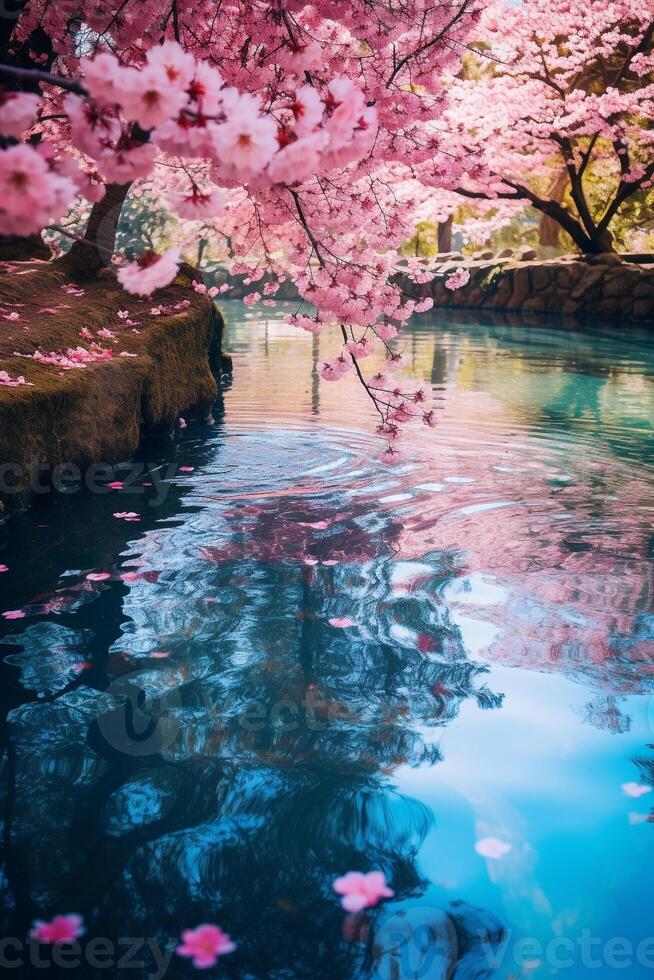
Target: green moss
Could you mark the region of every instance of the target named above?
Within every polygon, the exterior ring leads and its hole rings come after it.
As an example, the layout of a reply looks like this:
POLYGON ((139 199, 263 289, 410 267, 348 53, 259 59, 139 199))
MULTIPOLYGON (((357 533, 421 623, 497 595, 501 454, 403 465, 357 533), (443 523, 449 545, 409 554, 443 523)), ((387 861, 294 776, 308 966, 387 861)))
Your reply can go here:
POLYGON ((63 273, 50 263, 31 261, 0 275, 0 303, 20 312, 20 321, 0 320, 0 370, 23 376, 34 385, 11 388, 0 385, 0 465, 11 463, 24 469, 36 458, 53 465, 66 461, 84 466, 94 462, 114 463, 129 458, 137 448, 142 428, 173 424, 184 409, 210 405, 216 394, 216 383, 210 368, 209 351, 215 351, 218 323, 210 300, 188 289, 188 273, 183 271, 174 284, 143 301, 124 293, 110 270, 103 271, 98 279, 85 286, 85 296, 77 297, 62 291, 63 273), (98 343, 115 351, 114 359, 66 371, 14 355, 65 351, 69 347, 90 345, 79 335, 83 327, 94 333, 105 326, 115 332, 116 342, 97 338, 98 343), (191 306, 180 312, 152 317, 150 307, 172 304, 189 299, 191 306), (140 333, 120 324, 116 312, 127 308, 140 333), (71 306, 55 315, 37 313, 41 307, 55 307, 63 303, 71 306), (122 350, 137 357, 117 357, 122 350))

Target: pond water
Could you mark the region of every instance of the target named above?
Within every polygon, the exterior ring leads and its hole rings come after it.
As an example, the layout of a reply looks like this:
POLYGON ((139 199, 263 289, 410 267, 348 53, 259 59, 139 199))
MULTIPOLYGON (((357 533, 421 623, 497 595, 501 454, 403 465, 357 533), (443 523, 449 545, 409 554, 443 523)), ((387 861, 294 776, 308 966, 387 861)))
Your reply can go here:
POLYGON ((338 349, 337 337, 304 335, 284 323, 285 308, 255 311, 227 302, 227 348, 234 353, 235 379, 215 408, 215 424, 190 420, 176 441, 150 441, 139 458, 145 470, 120 491, 40 495, 33 509, 0 527, 2 610, 25 614, 3 622, 3 807, 2 936, 23 940, 33 920, 71 911, 84 915, 88 936, 108 939, 102 968, 83 945, 81 966, 36 967, 26 946, 2 947, 2 955, 25 964, 14 975, 191 977, 195 968, 177 955, 155 963, 185 927, 217 921, 238 945, 208 974, 247 978, 417 978, 653 976, 654 636, 654 339, 622 332, 424 316, 403 338, 410 369, 434 385, 439 426, 414 430, 400 466, 383 466, 366 397, 350 379, 334 384, 319 380, 315 364, 338 349), (396 896, 366 913, 347 917, 330 885, 347 870, 383 870, 396 896), (130 968, 125 937, 140 937, 130 968))

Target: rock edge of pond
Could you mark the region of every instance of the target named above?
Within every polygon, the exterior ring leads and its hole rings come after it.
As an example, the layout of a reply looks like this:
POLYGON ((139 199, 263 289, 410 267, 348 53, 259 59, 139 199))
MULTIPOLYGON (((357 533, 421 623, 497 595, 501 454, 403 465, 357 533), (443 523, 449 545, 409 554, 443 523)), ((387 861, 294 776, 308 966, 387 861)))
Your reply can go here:
POLYGON ((130 459, 146 432, 172 429, 186 410, 207 414, 216 397, 219 377, 230 365, 222 353, 223 318, 209 299, 191 289, 192 269, 183 266, 174 284, 143 299, 126 294, 108 268, 91 282, 71 285, 56 263, 32 260, 6 263, 0 270, 0 372, 5 381, 23 377, 26 383, 11 387, 0 383, 0 509, 26 505, 31 500, 30 474, 36 465, 45 484, 55 467, 71 464, 84 470, 98 463, 113 464, 130 459), (34 352, 63 354, 78 346, 107 358, 67 369, 62 364, 34 361, 34 352))

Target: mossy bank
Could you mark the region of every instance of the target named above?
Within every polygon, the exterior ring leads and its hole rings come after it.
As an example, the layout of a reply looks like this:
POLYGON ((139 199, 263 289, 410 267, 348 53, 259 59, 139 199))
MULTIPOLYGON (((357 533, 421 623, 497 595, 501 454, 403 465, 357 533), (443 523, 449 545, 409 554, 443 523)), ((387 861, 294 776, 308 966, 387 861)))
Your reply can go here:
POLYGON ((217 381, 222 365, 222 319, 209 299, 190 290, 190 275, 184 268, 172 285, 143 300, 126 294, 109 269, 102 272, 97 279, 78 288, 68 286, 66 275, 53 263, 35 260, 8 263, 0 268, 0 372, 6 372, 12 381, 21 375, 27 383, 12 387, 0 384, 0 501, 9 504, 25 503, 29 498, 25 474, 38 462, 46 469, 70 463, 83 469, 100 462, 110 464, 131 458, 144 431, 173 426, 186 409, 208 410, 217 395, 217 381), (111 358, 65 370, 58 363, 44 364, 33 359, 34 352, 62 354, 77 346, 111 352, 111 358))

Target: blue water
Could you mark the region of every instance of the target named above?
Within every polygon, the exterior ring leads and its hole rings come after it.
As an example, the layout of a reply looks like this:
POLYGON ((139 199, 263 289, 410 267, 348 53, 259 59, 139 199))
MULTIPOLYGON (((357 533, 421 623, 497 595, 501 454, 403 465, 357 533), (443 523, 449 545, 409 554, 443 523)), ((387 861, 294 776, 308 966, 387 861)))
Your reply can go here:
POLYGON ((0 948, 15 976, 195 976, 194 967, 171 952, 182 929, 214 921, 230 934, 238 949, 204 975, 302 980, 306 978, 647 977, 654 975, 653 792, 628 797, 621 786, 654 787, 654 340, 641 333, 421 317, 402 342, 412 372, 434 385, 439 426, 410 433, 400 466, 383 466, 366 398, 353 382, 323 383, 315 366, 337 349, 337 336, 308 337, 284 323, 286 309, 250 311, 227 302, 227 347, 234 353, 235 373, 209 420, 192 419, 181 433, 143 445, 133 486, 105 493, 50 493, 0 527, 1 609, 25 614, 2 622, 3 805, 2 935, 15 944, 0 948), (35 965, 24 940, 32 922, 66 912, 83 914, 87 930, 76 967, 52 964, 52 950, 39 948, 48 968, 35 965), (383 870, 396 897, 354 918, 344 913, 330 883, 347 870, 383 870), (489 837, 511 846, 502 858, 482 857, 474 846, 489 837), (111 945, 102 969, 88 954, 88 941, 101 936, 111 945), (138 938, 137 967, 120 966, 127 936, 138 938))

